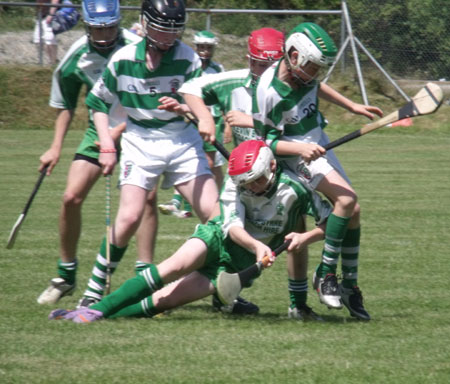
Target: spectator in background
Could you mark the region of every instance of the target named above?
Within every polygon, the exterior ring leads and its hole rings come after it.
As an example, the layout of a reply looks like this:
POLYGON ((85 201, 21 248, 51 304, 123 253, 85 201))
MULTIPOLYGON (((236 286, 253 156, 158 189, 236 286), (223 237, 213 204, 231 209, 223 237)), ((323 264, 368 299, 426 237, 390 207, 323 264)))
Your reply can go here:
MULTIPOLYGON (((33 37, 33 43, 39 44, 38 49, 40 48, 42 38, 42 43, 51 65, 55 65, 58 61, 57 54, 57 50, 58 46, 56 37, 51 27, 52 20, 58 9, 58 7, 41 6, 36 7, 37 11, 35 26, 33 37)), ((52 4, 56 5, 60 4, 60 0, 37 0, 37 4, 52 4)))

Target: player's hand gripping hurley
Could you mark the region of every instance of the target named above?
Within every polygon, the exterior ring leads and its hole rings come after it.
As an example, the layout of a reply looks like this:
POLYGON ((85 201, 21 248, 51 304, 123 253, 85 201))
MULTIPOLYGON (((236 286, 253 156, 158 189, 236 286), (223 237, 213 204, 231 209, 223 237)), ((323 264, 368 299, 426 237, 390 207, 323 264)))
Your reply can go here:
POLYGON ((443 98, 443 91, 439 86, 433 83, 427 83, 408 103, 398 110, 372 123, 366 125, 362 128, 344 136, 328 144, 323 146, 327 150, 331 149, 389 124, 406 118, 424 115, 434 113, 441 105, 443 98))
MULTIPOLYGON (((257 276, 263 268, 266 268, 270 262, 270 256, 265 256, 262 260, 239 272, 231 274, 223 271, 219 274, 217 281, 217 294, 221 302, 225 305, 231 304, 238 296, 243 287, 251 280, 257 276)), ((277 256, 289 247, 291 240, 287 240, 281 245, 272 251, 272 256, 277 256)))
POLYGON ((110 293, 111 285, 111 256, 110 252, 111 242, 111 212, 110 214, 111 206, 111 175, 106 175, 106 192, 105 196, 106 200, 105 209, 106 216, 105 214, 106 222, 106 259, 107 265, 106 274, 105 293, 108 294, 110 293))
POLYGON ((9 249, 13 248, 16 239, 19 232, 20 228, 24 221, 28 211, 39 188, 46 174, 48 168, 48 164, 46 167, 41 170, 40 175, 27 202, 22 212, 13 227, 10 233, 7 244, 6 248, 9 249))

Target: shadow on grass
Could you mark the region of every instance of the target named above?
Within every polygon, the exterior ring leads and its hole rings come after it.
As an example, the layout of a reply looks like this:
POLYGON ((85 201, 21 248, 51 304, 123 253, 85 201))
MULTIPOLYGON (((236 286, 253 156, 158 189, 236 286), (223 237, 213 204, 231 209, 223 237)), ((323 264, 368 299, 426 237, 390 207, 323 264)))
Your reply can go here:
MULTIPOLYGON (((172 310, 167 311, 152 318, 151 320, 176 322, 195 321, 201 322, 207 320, 211 320, 215 318, 221 321, 239 322, 251 320, 260 323, 266 323, 268 324, 284 322, 292 322, 293 320, 288 318, 287 314, 279 312, 270 312, 260 311, 259 314, 251 315, 240 315, 228 313, 221 313, 214 309, 212 305, 204 304, 199 304, 195 305, 189 305, 172 310)), ((348 313, 340 312, 336 312, 336 314, 320 314, 325 323, 334 324, 367 323, 352 317, 348 313)), ((112 318, 107 320, 127 319, 123 317, 119 318, 112 318)), ((314 323, 321 323, 319 322, 311 322, 314 323)), ((145 319, 141 317, 140 319, 145 319)))

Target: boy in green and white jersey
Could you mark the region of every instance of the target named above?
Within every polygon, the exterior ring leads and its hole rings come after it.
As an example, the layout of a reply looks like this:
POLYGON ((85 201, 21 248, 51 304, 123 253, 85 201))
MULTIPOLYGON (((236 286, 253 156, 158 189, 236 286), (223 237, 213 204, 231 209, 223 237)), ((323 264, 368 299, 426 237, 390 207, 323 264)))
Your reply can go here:
POLYGON ((245 140, 256 139, 256 134, 253 128, 252 111, 252 96, 256 82, 264 71, 275 61, 282 57, 284 46, 284 34, 272 28, 263 28, 250 33, 248 40, 248 52, 247 56, 249 65, 248 69, 228 71, 216 74, 203 76, 192 80, 184 84, 179 91, 194 114, 205 113, 205 106, 213 105, 219 108, 221 114, 225 115, 232 129, 233 140, 236 146, 245 140), (204 112, 195 112, 200 108, 204 112))
MULTIPOLYGON (((195 50, 201 59, 203 75, 220 73, 224 71, 224 67, 220 64, 212 60, 218 41, 217 37, 211 31, 200 31, 195 33, 193 42, 195 46, 195 50)), ((159 204, 158 207, 162 214, 173 215, 179 218, 187 218, 192 217, 192 206, 175 190, 171 201, 167 204, 159 204)), ((213 174, 219 189, 221 188, 223 181, 222 167, 224 164, 224 157, 216 150, 215 146, 209 143, 204 143, 203 147, 207 156, 209 166, 213 174)), ((220 109, 216 104, 209 107, 216 123, 216 140, 223 142, 224 121, 222 113, 220 109)))
POLYGON ((225 183, 221 195, 221 215, 205 224, 197 226, 195 233, 171 256, 158 265, 151 265, 134 278, 128 280, 117 290, 89 308, 81 308, 75 311, 55 310, 49 315, 49 319, 65 319, 80 323, 92 322, 105 318, 128 316, 152 317, 158 313, 201 299, 216 292, 216 280, 221 271, 233 273, 243 270, 266 256, 271 257, 270 265, 274 260, 270 249, 278 246, 288 239, 292 241, 287 250, 288 280, 290 303, 287 316, 299 320, 322 320, 307 304, 307 259, 300 256, 301 249, 311 243, 323 238, 323 224, 332 209, 328 203, 302 185, 293 173, 278 167, 271 150, 261 141, 251 140, 244 142, 234 149, 230 155, 228 170, 230 176, 225 183), (295 232, 297 217, 308 213, 316 219, 317 227, 308 232, 300 234, 295 232))
MULTIPOLYGON (((190 47, 178 40, 184 28, 187 17, 183 1, 143 0, 141 17, 145 38, 140 42, 126 46, 113 55, 101 77, 88 95, 86 102, 94 111, 94 121, 100 140, 100 161, 105 175, 111 174, 117 162, 113 140, 108 129, 108 114, 112 105, 118 101, 127 113, 127 127, 121 138, 120 179, 121 196, 119 208, 112 230, 113 236, 111 246, 111 267, 117 266, 125 251, 129 241, 139 225, 148 195, 158 184, 160 176, 164 175, 161 188, 176 187, 192 206, 203 223, 218 212, 218 191, 202 148, 203 143, 200 133, 207 141, 214 140, 215 130, 199 131, 191 124, 187 124, 182 116, 166 108, 165 99, 182 100, 177 91, 184 82, 201 74, 201 63, 199 57, 190 47)), ((97 263, 83 298, 97 301, 102 298, 105 286, 105 274, 98 274, 98 270, 106 272, 105 260, 106 248, 104 240, 97 257, 97 263)))
MULTIPOLYGON (((244 141, 256 138, 251 112, 252 93, 257 80, 267 67, 282 56, 283 52, 284 34, 272 28, 264 28, 251 32, 248 41, 248 56, 249 69, 237 70, 205 75, 187 82, 180 88, 179 93, 183 95, 188 105, 196 115, 210 116, 209 122, 211 126, 218 123, 213 112, 208 106, 213 106, 214 110, 218 107, 220 116, 225 116, 231 128, 235 146, 244 141)), ((240 296, 231 306, 223 306, 214 294, 213 301, 213 306, 223 312, 253 314, 258 312, 259 308, 254 304, 246 301, 240 296)), ((199 120, 201 125, 204 120, 199 120)))
MULTIPOLYGON (((76 109, 80 92, 83 87, 89 92, 105 68, 110 57, 119 49, 130 43, 140 41, 141 38, 120 27, 120 9, 118 0, 84 0, 82 6, 83 19, 86 29, 86 35, 74 42, 53 73, 50 101, 50 106, 58 110, 53 141, 50 148, 40 157, 40 171, 48 166, 47 173, 49 176, 60 158, 64 138, 69 128, 76 109), (106 13, 103 9, 110 9, 106 13)), ((76 252, 81 230, 81 214, 82 204, 101 174, 101 168, 98 161, 99 149, 95 143, 99 140, 92 117, 92 110, 88 107, 88 128, 82 141, 76 151, 74 159, 70 167, 60 215, 59 229, 60 241, 60 257, 57 268, 58 277, 51 280, 51 284, 38 298, 39 304, 54 304, 62 297, 70 294, 75 290, 77 265, 76 252)), ((139 256, 144 263, 152 262, 157 221, 156 216, 155 199, 149 199, 146 209, 146 219, 138 233, 139 256)), ((116 137, 120 135, 120 130, 124 129, 126 115, 124 110, 116 103, 110 110, 110 128, 122 124, 113 132, 116 137)))
POLYGON ((361 293, 357 285, 358 258, 360 242, 360 208, 357 202, 357 196, 347 180, 335 156, 330 152, 325 155, 325 149, 319 144, 325 144, 328 140, 323 131, 327 123, 319 111, 319 97, 345 108, 354 113, 373 118, 375 114, 382 116, 382 112, 379 108, 355 103, 337 92, 327 85, 316 80, 320 68, 331 65, 335 58, 337 51, 333 41, 321 27, 313 23, 302 23, 291 31, 286 41, 284 58, 265 72, 261 77, 254 95, 253 112, 255 128, 265 139, 276 155, 280 158, 313 189, 323 193, 334 205, 334 209, 327 222, 325 246, 322 255, 322 261, 315 273, 312 283, 318 292, 320 300, 330 308, 342 308, 342 300, 353 316, 366 320, 371 319, 363 306, 361 293), (339 254, 342 258, 343 283, 339 288, 336 276, 336 270, 339 254))

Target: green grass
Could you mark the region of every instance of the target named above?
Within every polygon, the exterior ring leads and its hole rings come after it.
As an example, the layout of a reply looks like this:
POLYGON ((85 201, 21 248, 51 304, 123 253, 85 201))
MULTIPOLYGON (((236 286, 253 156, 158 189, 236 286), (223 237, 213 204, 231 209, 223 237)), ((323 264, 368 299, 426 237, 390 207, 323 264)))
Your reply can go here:
MULTIPOLYGON (((50 143, 52 134, 50 130, 1 130, 0 210, 2 217, 0 224, 0 383, 76 383, 85 382, 108 383, 347 383, 447 383, 450 376, 450 294, 448 288, 448 261, 450 213, 449 130, 443 125, 434 130, 426 129, 432 118, 422 118, 414 128, 384 129, 342 146, 337 152, 359 194, 362 211, 363 232, 360 271, 360 285, 373 320, 368 323, 353 321, 345 310, 331 311, 320 305, 314 292, 310 291, 309 304, 328 321, 322 324, 290 322, 286 316, 288 300, 285 258, 281 255, 273 267, 264 272, 253 288, 245 291, 244 297, 258 303, 262 311, 258 317, 236 318, 212 312, 209 299, 193 303, 161 318, 108 320, 85 326, 61 321, 49 322, 46 317, 53 307, 37 305, 36 299, 56 270, 58 239, 57 219, 68 167, 75 148, 81 139, 82 130, 69 131, 61 161, 52 176, 45 179, 12 250, 5 249, 9 231, 23 208, 37 178, 38 158, 50 143)), ((104 184, 99 182, 85 203, 82 239, 79 248, 79 286, 74 296, 63 299, 59 306, 73 308, 85 287, 104 229, 104 184)), ((193 230, 197 219, 182 220, 161 216, 157 249, 158 262, 170 255, 193 230)), ((113 289, 132 276, 136 250, 133 242, 113 279, 113 289)), ((310 247, 310 275, 320 256, 320 243, 310 247)), ((159 200, 164 201, 170 197, 170 191, 160 191, 159 200)), ((336 138, 343 133, 332 128, 329 135, 336 138)), ((117 207, 118 195, 114 190, 112 205, 117 207)))

